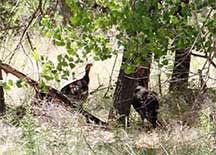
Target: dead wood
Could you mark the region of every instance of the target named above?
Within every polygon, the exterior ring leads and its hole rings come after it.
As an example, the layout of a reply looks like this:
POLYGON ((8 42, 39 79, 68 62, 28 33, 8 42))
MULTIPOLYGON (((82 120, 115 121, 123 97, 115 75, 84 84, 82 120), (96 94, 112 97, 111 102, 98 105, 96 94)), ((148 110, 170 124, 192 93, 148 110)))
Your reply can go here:
MULTIPOLYGON (((96 123, 96 124, 107 125, 107 123, 101 120, 95 116, 90 113, 86 111, 76 103, 75 102, 71 102, 66 96, 56 89, 51 87, 52 86, 46 86, 48 89, 47 95, 51 96, 52 98, 61 100, 63 102, 64 106, 68 106, 71 107, 75 109, 83 115, 87 120, 88 123, 90 120, 96 123)), ((41 88, 39 87, 39 83, 36 81, 32 79, 23 73, 17 70, 11 66, 7 64, 3 63, 0 63, 0 68, 5 71, 4 72, 12 74, 21 80, 26 82, 28 84, 35 89, 36 92, 42 92, 41 88)))

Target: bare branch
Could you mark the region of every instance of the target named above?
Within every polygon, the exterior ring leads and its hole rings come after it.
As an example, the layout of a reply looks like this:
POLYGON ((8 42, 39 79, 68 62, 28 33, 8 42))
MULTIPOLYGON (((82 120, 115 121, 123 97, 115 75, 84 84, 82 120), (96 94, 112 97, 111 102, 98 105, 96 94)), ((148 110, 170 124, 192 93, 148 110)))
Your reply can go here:
POLYGON ((112 69, 111 74, 109 78, 109 81, 107 90, 104 95, 104 97, 106 97, 108 92, 109 92, 110 86, 111 88, 112 77, 114 72, 114 68, 115 68, 118 56, 118 54, 116 54, 116 55, 112 69))

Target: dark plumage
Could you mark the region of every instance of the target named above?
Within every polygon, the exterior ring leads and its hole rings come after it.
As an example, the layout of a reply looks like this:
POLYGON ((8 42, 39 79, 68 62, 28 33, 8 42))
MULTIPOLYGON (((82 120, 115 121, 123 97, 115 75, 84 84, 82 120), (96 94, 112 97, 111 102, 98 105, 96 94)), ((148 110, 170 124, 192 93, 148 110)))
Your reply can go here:
POLYGON ((85 69, 85 73, 84 77, 80 79, 68 84, 61 89, 61 92, 71 99, 72 100, 85 100, 87 98, 88 94, 88 85, 90 80, 89 77, 89 73, 92 66, 92 64, 87 64, 85 69))
POLYGON ((135 90, 132 102, 132 104, 134 108, 139 114, 141 117, 141 118, 143 122, 145 118, 146 119, 151 123, 154 128, 156 128, 157 124, 157 117, 159 106, 159 101, 156 95, 154 94, 150 91, 145 88, 145 87, 138 85, 135 90))

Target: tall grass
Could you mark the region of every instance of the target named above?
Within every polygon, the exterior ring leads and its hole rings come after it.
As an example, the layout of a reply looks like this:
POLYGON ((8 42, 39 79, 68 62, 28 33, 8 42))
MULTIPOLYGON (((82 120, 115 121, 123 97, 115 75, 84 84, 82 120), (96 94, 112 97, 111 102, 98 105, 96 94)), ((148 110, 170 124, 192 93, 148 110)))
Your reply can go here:
MULTIPOLYGON (((77 112, 72 113, 65 111, 63 107, 45 106, 41 109, 44 115, 36 116, 32 115, 30 106, 26 106, 25 116, 21 119, 17 116, 16 109, 8 109, 6 116, 3 117, 0 122, 0 155, 10 154, 11 155, 23 154, 30 155, 86 155, 154 155, 158 154, 183 155, 213 155, 216 153, 215 148, 216 147, 215 143, 214 130, 202 130, 206 127, 202 125, 199 127, 190 127, 182 124, 174 119, 167 124, 167 129, 159 129, 147 131, 140 127, 138 116, 132 110, 132 116, 136 121, 131 121, 131 127, 126 128, 126 129, 113 126, 109 129, 105 129, 95 125, 86 124, 85 119, 77 112)), ((97 93, 90 97, 90 100, 83 105, 87 107, 94 102, 97 97, 97 102, 101 107, 97 108, 93 106, 87 109, 96 114, 100 114, 109 109, 109 104, 111 103, 111 99, 106 99, 106 101, 100 99, 101 93, 97 93)))

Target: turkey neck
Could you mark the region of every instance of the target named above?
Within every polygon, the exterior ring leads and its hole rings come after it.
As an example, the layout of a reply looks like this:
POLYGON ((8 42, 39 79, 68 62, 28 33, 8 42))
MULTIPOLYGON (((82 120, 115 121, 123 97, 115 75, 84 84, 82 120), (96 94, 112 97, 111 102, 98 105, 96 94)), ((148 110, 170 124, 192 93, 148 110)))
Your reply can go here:
POLYGON ((90 81, 89 76, 89 74, 90 70, 88 70, 90 69, 86 70, 86 72, 83 78, 84 79, 86 80, 87 84, 89 84, 89 79, 90 81))

